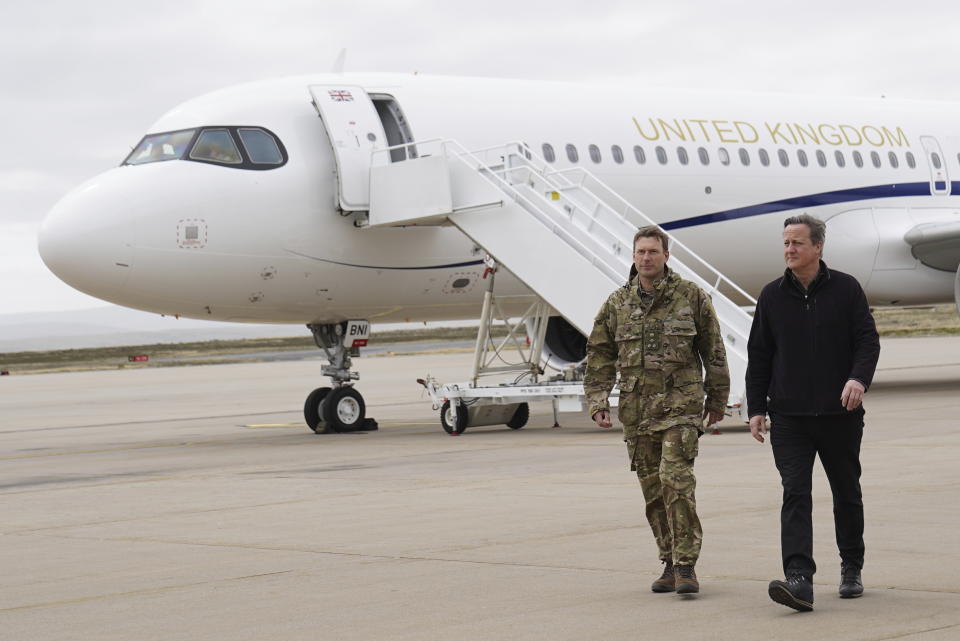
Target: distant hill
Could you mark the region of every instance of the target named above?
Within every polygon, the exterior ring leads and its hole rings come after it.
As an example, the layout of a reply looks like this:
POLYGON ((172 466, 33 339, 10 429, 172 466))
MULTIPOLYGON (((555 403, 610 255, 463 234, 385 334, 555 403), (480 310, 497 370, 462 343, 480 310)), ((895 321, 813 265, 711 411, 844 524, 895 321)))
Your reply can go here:
MULTIPOLYGON (((252 338, 268 338, 310 336, 309 330, 302 324, 253 324, 181 319, 114 306, 65 311, 0 314, 0 353, 26 351, 89 348, 162 343, 175 343, 252 338)), ((425 328, 422 323, 396 323, 375 325, 373 331, 419 329, 425 328)), ((429 322, 428 327, 457 327, 476 325, 476 321, 429 322)))
POLYGON ((0 352, 98 347, 153 343, 173 343, 225 339, 300 336, 309 335, 308 329, 300 325, 265 325, 229 323, 188 319, 177 319, 115 306, 106 306, 79 310, 9 314, 0 314, 0 352))

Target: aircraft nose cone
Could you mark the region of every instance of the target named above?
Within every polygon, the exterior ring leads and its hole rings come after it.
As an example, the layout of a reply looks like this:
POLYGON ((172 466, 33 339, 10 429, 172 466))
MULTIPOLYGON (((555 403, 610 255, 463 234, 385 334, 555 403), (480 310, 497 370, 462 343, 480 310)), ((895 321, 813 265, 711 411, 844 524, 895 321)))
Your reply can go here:
POLYGON ((57 203, 44 220, 38 236, 38 250, 46 266, 61 280, 84 293, 109 301, 115 299, 122 290, 132 267, 132 223, 124 219, 124 211, 118 207, 98 179, 94 179, 70 193, 57 203))

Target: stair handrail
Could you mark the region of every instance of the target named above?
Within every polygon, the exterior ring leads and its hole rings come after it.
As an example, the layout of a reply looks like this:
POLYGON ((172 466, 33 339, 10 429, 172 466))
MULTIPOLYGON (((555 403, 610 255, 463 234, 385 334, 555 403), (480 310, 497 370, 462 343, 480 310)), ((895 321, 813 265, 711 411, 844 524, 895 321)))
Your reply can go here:
MULTIPOLYGON (((627 214, 631 214, 650 225, 660 226, 595 175, 583 167, 556 169, 552 167, 523 141, 513 141, 474 150, 470 150, 457 140, 448 138, 433 138, 424 140, 408 142, 373 150, 371 155, 386 154, 393 150, 434 144, 440 146, 441 153, 469 165, 465 159, 471 159, 474 170, 481 171, 481 176, 494 187, 505 189, 515 200, 521 200, 534 207, 541 222, 550 226, 554 233, 561 229, 566 241, 574 243, 581 255, 596 264, 596 251, 591 249, 563 228, 558 228, 552 216, 553 208, 549 206, 545 208, 527 198, 509 181, 499 174, 527 169, 534 173, 552 188, 577 187, 593 197, 612 214, 634 226, 639 227, 627 214), (491 151, 508 154, 500 157, 504 159, 504 168, 496 170, 478 156, 491 151), (584 184, 588 179, 623 207, 625 211, 619 211, 600 195, 584 184), (521 164, 507 166, 507 157, 517 158, 521 164), (573 180, 571 176, 580 176, 580 180, 573 180), (552 179, 566 184, 556 185, 552 179), (491 181, 489 176, 496 177, 496 182, 491 181), (455 153, 448 153, 451 148, 455 153)), ((721 283, 729 287, 755 306, 757 300, 668 231, 664 230, 674 247, 678 247, 716 279, 711 287, 709 281, 684 262, 712 291, 718 291, 721 283)), ((615 237, 617 232, 601 221, 596 222, 603 230, 615 237)), ((748 312, 734 303, 735 308, 749 318, 748 312)), ((417 154, 423 157, 422 148, 417 154)))

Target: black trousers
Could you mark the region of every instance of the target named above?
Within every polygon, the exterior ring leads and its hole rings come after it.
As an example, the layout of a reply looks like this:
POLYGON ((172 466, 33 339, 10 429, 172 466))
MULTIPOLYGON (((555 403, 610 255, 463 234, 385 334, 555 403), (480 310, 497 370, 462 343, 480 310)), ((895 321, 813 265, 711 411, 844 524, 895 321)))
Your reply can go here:
POLYGON ((828 478, 832 493, 836 541, 842 561, 862 569, 864 558, 864 521, 862 495, 859 480, 861 473, 859 455, 864 423, 862 410, 843 415, 819 416, 794 416, 771 414, 771 445, 783 487, 783 503, 781 513, 781 543, 784 573, 798 572, 812 579, 817 567, 813 558, 812 495, 812 473, 815 458, 818 454, 828 478))

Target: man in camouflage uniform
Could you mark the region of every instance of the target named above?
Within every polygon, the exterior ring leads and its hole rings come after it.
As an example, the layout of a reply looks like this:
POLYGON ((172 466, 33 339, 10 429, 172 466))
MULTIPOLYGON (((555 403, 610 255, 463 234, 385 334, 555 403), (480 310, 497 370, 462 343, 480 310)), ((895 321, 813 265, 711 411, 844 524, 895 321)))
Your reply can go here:
POLYGON ((709 425, 721 421, 729 394, 729 377, 720 326, 708 295, 696 285, 679 277, 665 265, 669 256, 667 235, 657 227, 640 228, 634 239, 634 265, 629 283, 613 292, 598 313, 587 347, 587 363, 584 385, 592 418, 602 427, 611 427, 608 398, 619 371, 619 415, 633 472, 637 472, 646 503, 646 514, 666 569, 651 587, 654 592, 698 593, 699 586, 694 569, 700 550, 703 532, 696 512, 694 464, 704 417, 709 425))

